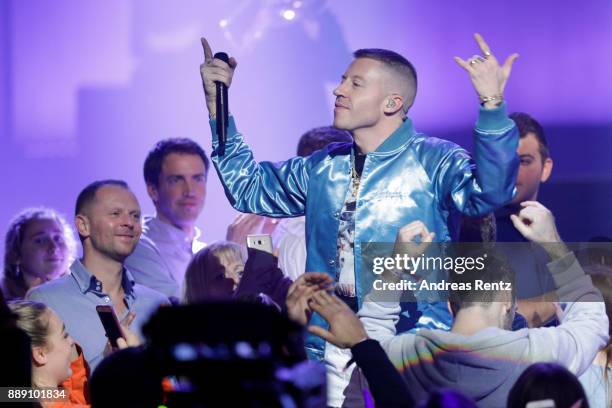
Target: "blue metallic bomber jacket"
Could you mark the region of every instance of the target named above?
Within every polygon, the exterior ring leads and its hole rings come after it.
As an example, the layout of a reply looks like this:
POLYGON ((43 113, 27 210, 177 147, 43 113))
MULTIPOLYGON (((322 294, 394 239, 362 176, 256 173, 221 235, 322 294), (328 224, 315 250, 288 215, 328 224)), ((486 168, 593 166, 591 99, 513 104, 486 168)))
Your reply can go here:
MULTIPOLYGON (((356 292, 360 306, 368 290, 361 284, 361 245, 370 242, 394 242, 399 228, 413 221, 420 220, 435 234, 437 242, 450 241, 455 234, 459 213, 475 217, 489 213, 510 201, 513 196, 519 160, 516 154, 519 136, 514 122, 508 118, 506 105, 488 111, 481 107, 475 130, 474 161, 466 150, 451 142, 416 133, 409 118, 373 152, 367 154, 362 173, 355 215, 355 256, 356 292)), ((276 217, 306 216, 307 271, 326 272, 336 278, 337 240, 340 214, 349 188, 353 150, 351 143, 334 143, 308 157, 296 157, 280 163, 256 162, 250 149, 237 129, 234 119, 230 117, 224 156, 219 158, 217 150, 216 120, 210 121, 213 138, 212 160, 231 204, 238 211, 276 217)), ((311 334, 305 341, 310 357, 322 359, 324 354, 324 340, 311 334)), ((319 315, 314 315, 310 323, 325 326, 325 322, 319 315)))

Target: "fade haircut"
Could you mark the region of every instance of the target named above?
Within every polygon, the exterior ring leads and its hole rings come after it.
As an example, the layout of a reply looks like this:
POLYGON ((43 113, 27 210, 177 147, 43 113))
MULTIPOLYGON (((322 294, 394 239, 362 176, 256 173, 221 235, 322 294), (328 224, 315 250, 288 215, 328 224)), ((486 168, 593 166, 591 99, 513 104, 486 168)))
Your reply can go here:
POLYGON ((145 160, 143 170, 146 185, 153 185, 157 187, 159 184, 159 176, 161 172, 163 161, 168 155, 173 153, 191 155, 196 155, 200 157, 204 164, 205 170, 205 177, 207 176, 209 167, 209 160, 204 150, 196 143, 190 139, 186 138, 169 138, 158 142, 148 154, 145 160))
POLYGON ((347 130, 342 130, 329 126, 321 127, 314 128, 305 133, 300 137, 297 148, 297 155, 303 157, 309 156, 316 151, 321 149, 333 142, 339 142, 352 143, 353 141, 351 134, 347 130))
POLYGON ((540 123, 527 113, 519 112, 515 112, 509 115, 509 116, 515 123, 519 131, 520 137, 522 138, 526 137, 528 133, 533 133, 538 142, 540 155, 543 162, 550 157, 548 142, 545 136, 544 130, 540 123))
POLYGON ((401 84, 400 94, 404 97, 403 112, 405 116, 413 104, 416 96, 418 82, 416 70, 412 64, 403 56, 395 52, 388 50, 371 48, 373 49, 360 49, 354 52, 354 58, 369 58, 380 62, 393 73, 394 78, 398 79, 401 84))
POLYGON ((75 210, 75 215, 84 214, 85 212, 95 199, 96 194, 99 189, 105 186, 117 186, 125 189, 130 191, 128 184, 124 181, 120 180, 108 179, 106 180, 101 180, 93 182, 87 186, 82 190, 78 196, 76 203, 75 210))

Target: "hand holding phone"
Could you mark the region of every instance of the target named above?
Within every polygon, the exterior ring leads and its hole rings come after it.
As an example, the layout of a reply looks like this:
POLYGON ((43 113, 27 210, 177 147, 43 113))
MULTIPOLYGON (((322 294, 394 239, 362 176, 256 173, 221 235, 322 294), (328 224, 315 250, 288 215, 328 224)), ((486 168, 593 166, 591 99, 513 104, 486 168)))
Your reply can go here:
POLYGON ((267 234, 261 234, 257 235, 247 235, 247 248, 250 248, 273 254, 273 248, 271 235, 267 234))
POLYGON ((118 349, 119 347, 117 340, 121 338, 125 339, 126 338, 123 330, 112 307, 107 305, 96 305, 96 310, 103 326, 105 330, 106 335, 109 340, 112 349, 118 349))

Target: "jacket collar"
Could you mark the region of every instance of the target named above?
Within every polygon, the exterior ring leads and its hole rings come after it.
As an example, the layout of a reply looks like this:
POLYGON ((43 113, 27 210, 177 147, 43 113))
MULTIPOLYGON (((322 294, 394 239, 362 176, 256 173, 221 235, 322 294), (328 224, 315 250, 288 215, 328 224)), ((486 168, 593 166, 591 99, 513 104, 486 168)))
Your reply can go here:
POLYGON ((413 139, 416 133, 413 127, 413 124, 410 118, 406 118, 403 124, 397 129, 373 152, 370 154, 379 155, 386 155, 394 152, 399 149, 403 147, 413 139))

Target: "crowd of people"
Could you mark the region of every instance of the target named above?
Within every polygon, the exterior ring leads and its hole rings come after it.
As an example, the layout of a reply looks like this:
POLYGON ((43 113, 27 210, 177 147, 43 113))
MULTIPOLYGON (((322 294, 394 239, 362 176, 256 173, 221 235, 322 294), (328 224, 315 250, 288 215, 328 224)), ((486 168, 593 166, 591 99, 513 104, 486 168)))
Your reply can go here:
MULTIPOLYGON (((184 138, 162 139, 145 157, 142 175, 156 214, 143 217, 138 199, 123 180, 97 180, 84 187, 76 198, 73 226, 53 208, 27 208, 15 216, 6 232, 0 330, 9 354, 0 386, 67 389, 64 400, 37 402, 43 406, 215 406, 219 397, 198 402, 174 399, 173 395, 185 390, 185 363, 202 355, 219 366, 203 364, 194 370, 215 368, 236 378, 221 378, 237 396, 257 387, 237 379, 252 369, 234 364, 234 359, 266 360, 277 352, 228 339, 260 339, 268 311, 285 319, 288 325, 273 324, 283 340, 273 378, 294 384, 292 389, 272 385, 266 390, 278 399, 272 406, 387 407, 612 407, 612 350, 609 321, 612 312, 612 270, 605 256, 586 264, 560 237, 553 214, 538 200, 540 185, 551 176, 553 161, 542 126, 527 113, 509 113, 503 95, 516 54, 500 63, 482 36, 475 36, 481 55, 455 60, 466 72, 478 96, 473 155, 453 143, 416 132, 408 114, 417 94, 416 68, 400 54, 384 49, 359 49, 335 90, 334 126, 314 128, 299 139, 296 157, 280 163, 257 162, 231 115, 227 127, 227 141, 217 135, 217 83, 230 87, 237 62, 215 59, 207 41, 203 38, 204 62, 200 67, 213 138, 210 159, 198 142, 184 138), (480 244, 498 249, 479 277, 491 282, 511 282, 510 291, 496 286, 485 292, 454 291, 445 300, 417 297, 407 305, 401 290, 380 300, 373 291, 367 264, 370 243, 389 243, 389 255, 423 256, 432 245, 442 243, 480 244), (161 310, 216 311, 215 326, 202 329, 228 341, 221 350, 194 335, 189 339, 198 348, 172 347, 175 366, 162 359, 154 320, 161 310), (196 221, 203 210, 211 162, 222 183, 229 203, 242 214, 228 226, 226 241, 203 243, 196 221), (121 334, 114 345, 98 314, 100 306, 112 306, 121 334), (246 247, 246 237, 255 234, 269 234, 274 244, 271 252, 246 247), (250 308, 249 321, 239 319, 234 303, 250 308), (254 304, 265 305, 259 321, 253 318, 254 304), (76 234, 82 246, 77 256, 76 234), (313 398, 317 386, 323 398, 313 398), (210 303, 216 309, 197 309, 210 303), (129 391, 112 390, 119 384, 129 391)), ((423 282, 423 275, 387 266, 380 277, 389 286, 404 281, 423 282)), ((166 329, 170 335, 196 327, 208 318, 178 314, 166 329)), ((222 392, 194 380, 197 396, 222 392)), ((448 272, 450 283, 464 284, 469 274, 448 272)), ((268 406, 252 392, 247 400, 254 406, 268 406)))

